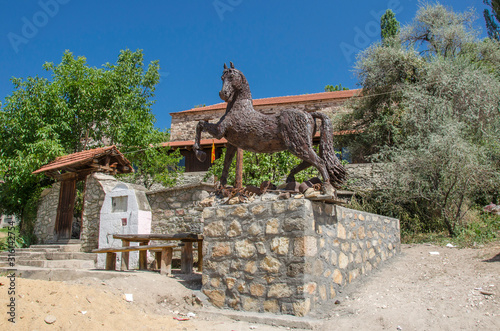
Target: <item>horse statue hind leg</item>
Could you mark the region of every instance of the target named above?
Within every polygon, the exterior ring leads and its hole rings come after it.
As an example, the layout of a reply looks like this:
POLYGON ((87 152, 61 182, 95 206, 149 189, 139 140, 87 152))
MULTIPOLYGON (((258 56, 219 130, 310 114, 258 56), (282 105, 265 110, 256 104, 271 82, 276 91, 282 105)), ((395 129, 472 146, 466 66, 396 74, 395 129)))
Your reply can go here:
POLYGON ((303 161, 291 171, 287 178, 287 182, 294 181, 295 174, 312 166, 316 167, 320 173, 323 179, 323 193, 329 195, 335 195, 335 188, 339 188, 345 179, 346 174, 344 169, 335 155, 332 136, 333 132, 330 120, 326 115, 317 112, 309 113, 293 110, 284 110, 280 116, 281 126, 281 133, 288 150, 303 161), (315 120, 316 118, 321 120, 320 155, 317 154, 312 147, 312 138, 315 132, 315 120))

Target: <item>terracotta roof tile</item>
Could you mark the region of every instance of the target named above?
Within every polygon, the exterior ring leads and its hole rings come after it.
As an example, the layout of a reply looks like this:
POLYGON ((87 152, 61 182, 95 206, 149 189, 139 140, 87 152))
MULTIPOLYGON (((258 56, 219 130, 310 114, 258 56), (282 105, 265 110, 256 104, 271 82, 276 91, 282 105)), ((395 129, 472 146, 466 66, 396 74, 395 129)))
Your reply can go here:
POLYGON ((33 174, 36 174, 47 171, 60 169, 81 163, 90 162, 94 159, 102 156, 110 154, 114 151, 128 166, 132 165, 114 145, 113 146, 109 146, 92 149, 79 152, 67 155, 62 156, 57 158, 53 161, 43 166, 39 169, 33 172, 33 174))
MULTIPOLYGON (((291 96, 274 97, 257 99, 253 99, 253 106, 261 106, 303 102, 312 101, 332 100, 339 99, 345 99, 357 96, 361 94, 362 89, 356 89, 352 90, 330 92, 326 92, 310 94, 291 96)), ((190 112, 199 112, 213 110, 225 109, 227 104, 228 103, 219 103, 212 105, 203 107, 193 108, 188 110, 177 112, 169 113, 172 115, 176 114, 180 114, 190 112)))

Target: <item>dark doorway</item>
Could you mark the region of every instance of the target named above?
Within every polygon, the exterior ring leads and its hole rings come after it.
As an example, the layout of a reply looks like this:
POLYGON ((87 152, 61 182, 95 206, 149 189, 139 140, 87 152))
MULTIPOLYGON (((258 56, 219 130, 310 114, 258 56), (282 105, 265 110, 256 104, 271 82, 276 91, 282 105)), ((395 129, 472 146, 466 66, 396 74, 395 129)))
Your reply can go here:
POLYGON ((76 178, 74 179, 68 179, 61 181, 61 185, 59 198, 59 202, 56 219, 54 233, 55 231, 55 240, 67 240, 71 239, 72 226, 73 218, 74 206, 76 194, 76 178))

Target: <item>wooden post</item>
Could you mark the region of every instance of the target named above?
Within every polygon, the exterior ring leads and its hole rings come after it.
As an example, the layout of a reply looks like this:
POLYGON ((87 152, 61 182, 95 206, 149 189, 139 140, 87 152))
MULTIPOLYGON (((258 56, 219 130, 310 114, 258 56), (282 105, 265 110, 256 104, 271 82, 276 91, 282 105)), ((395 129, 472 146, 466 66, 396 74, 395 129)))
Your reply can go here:
POLYGON ((235 188, 238 189, 242 188, 242 184, 243 166, 243 151, 241 148, 237 148, 236 163, 235 185, 235 188))
MULTIPOLYGON (((142 250, 140 251, 139 252, 139 270, 147 270, 147 250, 142 250)), ((149 242, 140 242, 140 246, 144 246, 149 244, 149 242)))
POLYGON ((188 241, 186 241, 182 247, 181 250, 181 272, 185 274, 191 274, 193 269, 193 255, 192 242, 188 241))
POLYGON ((171 247, 166 247, 168 248, 163 248, 161 253, 160 272, 161 275, 171 275, 172 273, 171 268, 173 252, 173 248, 171 247))
MULTIPOLYGON (((122 252, 121 255, 121 270, 124 271, 129 269, 129 252, 122 252)), ((122 247, 128 247, 130 246, 130 242, 127 240, 122 240, 122 247)))
POLYGON ((106 270, 115 270, 116 268, 116 253, 115 253, 110 252, 106 253, 106 270))
POLYGON ((201 272, 203 271, 203 240, 198 240, 197 245, 198 243, 198 271, 201 272))

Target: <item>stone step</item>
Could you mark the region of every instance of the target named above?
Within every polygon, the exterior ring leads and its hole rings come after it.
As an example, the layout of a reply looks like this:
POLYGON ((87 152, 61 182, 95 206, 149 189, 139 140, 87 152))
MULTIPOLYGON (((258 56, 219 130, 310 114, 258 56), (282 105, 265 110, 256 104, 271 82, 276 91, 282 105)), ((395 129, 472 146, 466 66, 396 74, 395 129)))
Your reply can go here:
POLYGON ((24 266, 28 266, 44 268, 52 268, 75 269, 90 269, 95 268, 95 263, 91 260, 76 260, 34 260, 22 261, 20 262, 16 261, 16 265, 17 264, 24 266))
MULTIPOLYGON (((96 253, 71 252, 70 252, 24 252, 14 254, 16 261, 39 260, 69 260, 73 259, 80 260, 91 260, 96 261, 97 257, 96 253)), ((9 254, 2 253, 0 256, 0 260, 7 260, 9 254)))
POLYGON ((80 252, 81 248, 81 244, 46 244, 42 245, 31 245, 29 249, 55 249, 64 252, 80 252))

